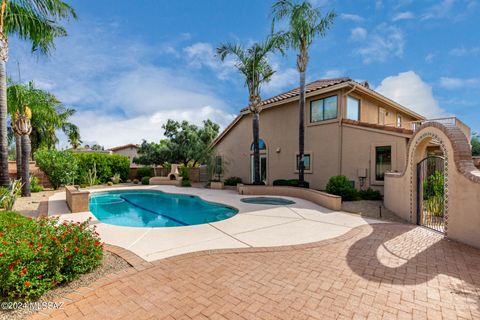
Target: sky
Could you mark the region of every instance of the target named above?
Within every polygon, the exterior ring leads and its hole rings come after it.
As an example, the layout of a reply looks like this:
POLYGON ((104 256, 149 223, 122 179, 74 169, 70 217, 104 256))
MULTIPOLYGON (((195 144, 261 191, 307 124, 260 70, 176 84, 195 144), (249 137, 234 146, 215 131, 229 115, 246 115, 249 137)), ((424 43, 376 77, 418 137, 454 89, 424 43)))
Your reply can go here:
MULTIPOLYGON (((88 144, 99 143, 107 148, 130 143, 141 143, 142 139, 158 142, 163 136, 162 124, 168 119, 186 120, 200 125, 203 120, 211 119, 225 128, 248 102, 248 92, 231 59, 221 63, 215 55, 215 48, 225 42, 240 43, 246 47, 265 38, 271 31, 270 10, 274 0, 135 0, 67 0, 77 11, 79 20, 64 22, 69 35, 56 40, 56 49, 48 57, 32 55, 27 44, 14 38, 10 39, 10 56, 7 68, 10 77, 15 81, 34 81, 37 86, 53 93, 66 105, 78 110, 72 120, 80 127, 83 142, 88 144)), ((371 0, 311 0, 325 12, 334 9, 338 16, 324 38, 316 38, 311 48, 306 81, 346 76, 359 81, 367 80, 373 89, 429 118, 457 116, 475 131, 480 131, 480 0, 371 0)), ((285 56, 273 55, 268 57, 276 72, 270 83, 262 89, 262 99, 298 87, 298 74, 295 68, 296 52, 287 51, 285 56)), ((65 137, 61 137, 60 147, 68 147, 65 137)))

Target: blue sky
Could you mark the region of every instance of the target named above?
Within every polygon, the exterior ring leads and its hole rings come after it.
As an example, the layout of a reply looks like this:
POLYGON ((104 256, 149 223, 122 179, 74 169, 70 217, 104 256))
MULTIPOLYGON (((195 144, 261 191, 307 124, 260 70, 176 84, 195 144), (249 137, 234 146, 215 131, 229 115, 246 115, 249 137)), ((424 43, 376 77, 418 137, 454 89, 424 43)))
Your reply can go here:
MULTIPOLYGON (((118 0, 76 0, 68 2, 78 11, 79 20, 67 23, 68 37, 57 40, 57 48, 49 58, 32 56, 25 44, 12 38, 8 70, 13 80, 18 80, 17 61, 20 67, 21 81, 34 80, 38 86, 54 92, 62 101, 78 110, 74 121, 79 124, 84 142, 99 143, 108 147, 128 143, 140 143, 142 138, 158 141, 163 133, 161 126, 169 117, 178 120, 184 119, 197 123, 209 118, 225 127, 247 102, 247 92, 231 61, 222 64, 214 56, 215 47, 224 42, 238 42, 248 45, 265 37, 270 31, 269 13, 273 0, 193 0, 187 1, 145 0, 130 1, 118 0)), ((480 36, 480 4, 478 0, 368 1, 313 0, 314 4, 325 10, 335 9, 339 16, 325 38, 318 38, 311 49, 307 80, 331 77, 348 76, 356 80, 367 80, 373 88, 427 117, 457 116, 476 131, 480 131, 480 36)), ((264 88, 262 94, 265 98, 297 86, 298 76, 295 67, 295 52, 287 52, 287 57, 273 56, 269 58, 277 72, 269 85, 264 88)))

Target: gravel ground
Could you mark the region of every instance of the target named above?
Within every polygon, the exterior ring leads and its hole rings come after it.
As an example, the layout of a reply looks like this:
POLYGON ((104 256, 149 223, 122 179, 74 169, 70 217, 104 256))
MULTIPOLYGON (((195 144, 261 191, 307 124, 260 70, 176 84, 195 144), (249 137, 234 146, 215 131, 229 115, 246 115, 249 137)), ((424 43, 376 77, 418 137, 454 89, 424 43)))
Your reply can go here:
POLYGON ((61 190, 56 190, 48 189, 42 192, 32 193, 30 197, 20 198, 19 197, 15 203, 13 210, 18 212, 25 216, 32 217, 38 217, 39 207, 42 202, 47 202, 49 197, 55 193, 61 190))
MULTIPOLYGON (((52 302, 57 300, 65 295, 70 293, 81 287, 86 286, 107 275, 130 267, 130 265, 122 258, 108 251, 104 251, 104 260, 102 265, 88 274, 81 275, 78 279, 64 285, 59 286, 42 296, 37 302, 52 302)), ((37 311, 27 308, 23 308, 10 311, 7 311, 0 309, 0 320, 14 320, 25 319, 37 311)))
POLYGON ((347 212, 359 214, 362 216, 367 217, 398 222, 405 222, 405 221, 384 207, 382 201, 362 200, 360 201, 348 201, 342 202, 342 210, 347 212), (381 217, 380 214, 380 207, 381 209, 381 217))

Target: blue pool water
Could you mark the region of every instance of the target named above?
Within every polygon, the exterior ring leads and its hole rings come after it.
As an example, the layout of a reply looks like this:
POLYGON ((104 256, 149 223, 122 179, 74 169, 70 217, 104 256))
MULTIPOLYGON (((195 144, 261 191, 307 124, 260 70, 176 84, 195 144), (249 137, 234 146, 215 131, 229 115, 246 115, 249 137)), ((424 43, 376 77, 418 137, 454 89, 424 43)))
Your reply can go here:
POLYGON ((231 207, 215 203, 207 202, 196 196, 180 194, 171 194, 158 191, 144 190, 120 190, 118 191, 100 192, 91 194, 89 206, 92 213, 101 221, 105 223, 122 226, 143 227, 171 227, 193 225, 207 223, 227 219, 235 215, 238 211, 231 207))

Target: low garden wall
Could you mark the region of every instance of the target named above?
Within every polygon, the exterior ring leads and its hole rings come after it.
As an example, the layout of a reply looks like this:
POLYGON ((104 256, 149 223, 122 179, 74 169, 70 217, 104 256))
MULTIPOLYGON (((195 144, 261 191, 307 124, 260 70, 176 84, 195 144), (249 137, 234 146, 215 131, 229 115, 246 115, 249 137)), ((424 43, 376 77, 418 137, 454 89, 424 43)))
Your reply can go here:
POLYGON ((89 211, 89 198, 90 192, 86 191, 78 190, 76 186, 65 186, 66 194, 66 198, 67 204, 69 208, 72 213, 89 211))
POLYGON ((267 195, 284 196, 300 198, 317 204, 332 210, 341 210, 341 197, 316 190, 296 187, 278 186, 268 186, 246 185, 239 184, 237 187, 238 192, 243 195, 267 195))
MULTIPOLYGON (((48 179, 44 172, 39 169, 35 161, 30 161, 29 163, 29 167, 30 175, 32 175, 38 178, 41 185, 45 187, 51 187, 50 181, 48 179)), ((14 161, 8 161, 8 166, 9 178, 12 179, 16 179, 17 171, 16 162, 14 161)))

